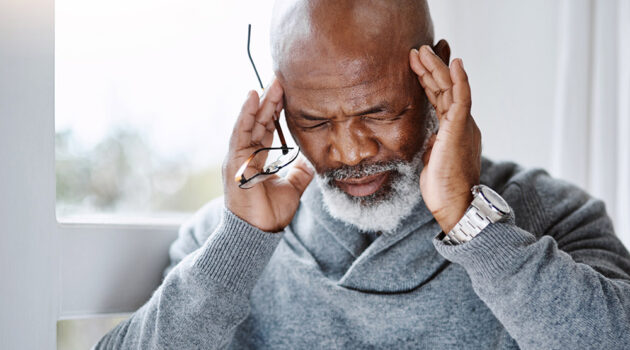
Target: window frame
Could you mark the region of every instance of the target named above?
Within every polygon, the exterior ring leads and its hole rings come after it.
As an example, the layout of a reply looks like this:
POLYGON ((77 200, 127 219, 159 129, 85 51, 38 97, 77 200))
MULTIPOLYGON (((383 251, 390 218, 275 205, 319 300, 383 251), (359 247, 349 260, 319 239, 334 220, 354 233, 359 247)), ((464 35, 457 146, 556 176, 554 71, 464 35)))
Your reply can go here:
POLYGON ((2 227, 0 238, 0 253, 3 276, 0 303, 0 337, 3 348, 23 348, 56 349, 57 320, 100 314, 133 312, 145 302, 161 281, 163 270, 168 262, 168 247, 176 237, 178 223, 119 224, 61 223, 56 219, 55 136, 54 49, 55 45, 54 0, 25 0, 0 3, 0 32, 7 34, 0 43, 0 155, 1 168, 0 195, 0 220, 2 227))
POLYGON ((106 223, 101 224, 71 223, 57 223, 57 235, 60 240, 60 269, 61 291, 59 319, 63 319, 105 314, 133 312, 145 303, 161 282, 163 272, 169 262, 168 249, 177 236, 178 224, 128 224, 106 223))

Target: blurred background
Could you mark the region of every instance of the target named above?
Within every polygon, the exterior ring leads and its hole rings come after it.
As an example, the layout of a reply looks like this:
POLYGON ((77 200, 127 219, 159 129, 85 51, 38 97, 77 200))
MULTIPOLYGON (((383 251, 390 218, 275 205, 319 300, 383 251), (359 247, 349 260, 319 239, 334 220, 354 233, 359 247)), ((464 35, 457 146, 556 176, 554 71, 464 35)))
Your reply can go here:
POLYGON ((268 30, 271 8, 269 3, 252 1, 246 3, 192 0, 180 1, 94 1, 60 0, 56 2, 55 101, 57 196, 57 214, 61 221, 91 218, 97 220, 114 217, 184 217, 212 198, 222 194, 220 167, 232 125, 248 90, 259 88, 246 54, 247 24, 253 24, 252 52, 266 85, 272 78, 268 45, 268 30))
MULTIPOLYGON (((251 51, 265 85, 272 79, 268 32, 272 1, 144 0, 56 0, 55 5, 55 120, 57 217, 60 222, 100 222, 168 220, 180 223, 206 202, 222 194, 220 169, 233 123, 248 90, 259 88, 246 54, 247 23, 253 24, 251 51)), ((630 224, 627 214, 630 209, 630 147, 626 138, 630 131, 630 73, 623 63, 630 63, 630 6, 628 1, 550 0, 429 0, 437 39, 446 38, 452 47, 452 58, 462 57, 472 86, 473 114, 483 134, 483 154, 495 160, 511 160, 528 167, 539 167, 578 185, 605 200, 619 235, 628 247, 630 240, 630 224)), ((80 337, 89 333, 85 321, 67 320, 58 323, 58 347, 66 349, 82 348, 95 336, 80 337)), ((99 333, 125 317, 118 315, 110 319, 91 319, 99 333)))

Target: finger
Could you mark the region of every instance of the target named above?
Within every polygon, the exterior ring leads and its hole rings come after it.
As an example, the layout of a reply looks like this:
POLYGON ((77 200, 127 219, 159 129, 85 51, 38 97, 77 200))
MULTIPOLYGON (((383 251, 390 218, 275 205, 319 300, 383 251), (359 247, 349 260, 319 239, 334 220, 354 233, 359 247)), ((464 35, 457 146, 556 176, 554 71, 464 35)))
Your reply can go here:
POLYGON ((443 93, 437 97, 436 113, 437 113, 439 119, 441 119, 447 115, 452 105, 453 105, 452 88, 447 90, 443 91, 443 93))
POLYGON ((269 135, 273 136, 273 133, 275 129, 275 125, 272 121, 268 121, 264 124, 257 120, 252 132, 251 140, 251 144, 256 145, 261 145, 267 148, 268 144, 265 141, 269 135))
POLYGON ((241 149, 249 147, 251 144, 251 132, 253 127, 254 127, 256 115, 259 105, 259 97, 255 90, 251 90, 248 94, 236 121, 230 139, 230 149, 241 149))
POLYGON ((429 72, 434 80, 438 85, 437 89, 441 92, 447 90, 451 88, 453 84, 451 80, 449 69, 444 63, 433 51, 428 45, 423 45, 420 50, 420 61, 429 72))
POLYGON ((314 176, 314 171, 306 162, 302 154, 296 161, 293 167, 289 171, 287 175, 286 179, 298 192, 301 195, 307 187, 312 180, 314 176))
POLYGON ((416 56, 412 61, 416 66, 416 68, 420 74, 424 74, 420 80, 420 82, 423 87, 430 102, 433 106, 439 119, 442 119, 448 112, 452 103, 452 93, 451 88, 443 90, 435 80, 432 75, 420 60, 418 52, 416 50, 416 56))
POLYGON ((412 49, 410 52, 410 65, 415 74, 418 76, 418 80, 425 91, 425 93, 430 103, 435 107, 437 107, 437 98, 434 92, 430 89, 428 87, 424 81, 423 82, 422 76, 428 74, 428 72, 421 62, 420 62, 418 50, 412 49))
POLYGON ((268 130, 263 136, 260 142, 260 145, 263 147, 271 147, 273 142, 275 128, 275 124, 274 126, 272 122, 271 124, 272 130, 268 130))
POLYGON ((450 73, 454 84, 452 89, 453 91, 453 102, 464 107, 465 108, 470 109, 472 104, 471 97, 471 91, 467 73, 465 72, 461 58, 458 58, 453 61, 450 68, 450 73))
MULTIPOLYGON (((439 85, 434 79, 431 73, 422 62, 420 58, 420 54, 418 53, 413 57, 412 57, 410 62, 413 70, 418 76, 421 84, 427 93, 428 96, 431 92, 435 97, 440 90, 439 85)), ((417 52, 417 50, 414 51, 417 52)))
POLYGON ((284 107, 284 91, 283 93, 279 103, 276 106, 276 110, 275 110, 277 118, 278 117, 279 117, 284 107))
POLYGON ((283 91, 278 81, 274 79, 272 83, 266 91, 261 101, 261 106, 256 115, 256 123, 252 131, 252 136, 251 138, 253 143, 259 143, 267 132, 272 131, 275 129, 273 121, 274 115, 278 105, 282 102, 282 97, 283 91))
POLYGON ((437 102, 435 105, 437 116, 441 119, 448 114, 448 112, 453 102, 452 89, 453 84, 450 75, 450 70, 444 63, 433 51, 428 45, 423 45, 421 48, 419 57, 422 63, 436 82, 437 88, 434 92, 437 98, 437 102))

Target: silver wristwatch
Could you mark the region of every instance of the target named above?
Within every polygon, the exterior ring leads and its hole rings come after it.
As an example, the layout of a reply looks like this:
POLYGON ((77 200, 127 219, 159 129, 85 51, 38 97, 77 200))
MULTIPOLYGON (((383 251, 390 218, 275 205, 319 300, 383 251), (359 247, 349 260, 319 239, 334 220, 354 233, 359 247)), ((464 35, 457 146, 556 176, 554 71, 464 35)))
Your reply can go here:
POLYGON ((445 244, 456 245, 464 243, 469 241, 482 231, 488 224, 499 221, 509 215, 511 210, 509 206, 505 200, 493 190, 489 187, 484 185, 476 185, 471 189, 473 196, 473 201, 462 218, 448 234, 441 233, 438 237, 442 239, 445 244))

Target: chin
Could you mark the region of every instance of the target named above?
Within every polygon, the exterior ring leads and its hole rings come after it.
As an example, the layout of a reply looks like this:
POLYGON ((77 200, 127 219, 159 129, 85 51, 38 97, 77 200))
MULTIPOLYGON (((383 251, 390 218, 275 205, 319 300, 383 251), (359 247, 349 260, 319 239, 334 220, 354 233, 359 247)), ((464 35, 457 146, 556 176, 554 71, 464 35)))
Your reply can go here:
POLYGON ((330 178, 319 175, 316 178, 321 190, 325 207, 329 214, 333 217, 356 227, 361 231, 368 232, 375 232, 379 231, 385 234, 395 233, 403 219, 409 215, 421 200, 421 194, 419 184, 419 176, 421 169, 421 155, 417 155, 411 163, 398 163, 389 178, 377 191, 367 196, 352 196, 340 189, 330 178))

